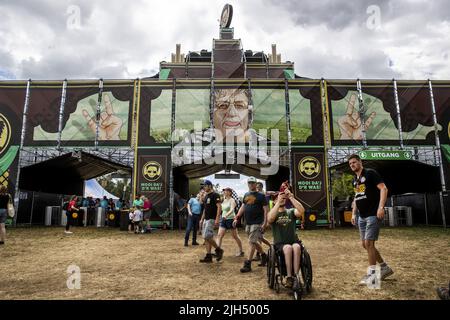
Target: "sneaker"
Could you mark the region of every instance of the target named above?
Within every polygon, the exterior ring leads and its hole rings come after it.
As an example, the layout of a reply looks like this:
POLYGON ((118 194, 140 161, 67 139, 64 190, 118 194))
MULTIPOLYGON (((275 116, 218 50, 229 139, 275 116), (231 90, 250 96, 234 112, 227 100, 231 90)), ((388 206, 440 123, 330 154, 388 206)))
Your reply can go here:
POLYGON ((188 247, 188 243, 184 243, 184 246, 187 247, 188 247))
POLYGON ((394 272, 390 267, 386 265, 385 267, 379 268, 381 269, 380 274, 381 272, 381 280, 385 280, 387 277, 391 276, 394 272))
POLYGON ((69 231, 64 231, 65 234, 73 234, 73 232, 69 231))
POLYGON ((236 255, 234 256, 239 257, 243 257, 244 256, 244 252, 243 251, 241 252, 236 253, 236 255))
POLYGON ((224 250, 220 248, 218 248, 215 250, 216 254, 216 260, 219 261, 221 260, 223 256, 224 250))
POLYGON ((359 285, 367 285, 368 282, 371 276, 372 275, 367 274, 360 280, 359 285))
POLYGON ((4 241, 0 241, 0 245, 4 245, 6 243, 4 241))
POLYGON ((196 242, 193 242, 192 245, 194 246, 198 246, 200 244, 196 242))
POLYGON ((199 261, 202 263, 212 263, 212 255, 210 254, 206 254, 206 256, 202 259, 199 261))
POLYGON ((244 263, 244 265, 240 270, 241 273, 244 273, 251 272, 252 268, 251 270, 251 262, 250 260, 246 260, 244 263))
POLYGON ((266 266, 267 262, 268 259, 267 254, 263 253, 262 255, 261 253, 261 261, 258 265, 258 266, 262 266, 262 267, 266 266))
POLYGON ((288 288, 293 288, 294 282, 294 278, 291 276, 286 278, 286 282, 285 286, 288 288))

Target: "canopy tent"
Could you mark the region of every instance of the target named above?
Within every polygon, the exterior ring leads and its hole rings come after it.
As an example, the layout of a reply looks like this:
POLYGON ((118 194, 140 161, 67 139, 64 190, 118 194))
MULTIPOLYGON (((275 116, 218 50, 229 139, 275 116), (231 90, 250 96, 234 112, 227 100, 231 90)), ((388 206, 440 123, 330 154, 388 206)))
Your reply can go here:
POLYGON ((73 194, 80 195, 84 194, 84 181, 88 180, 110 173, 120 171, 131 174, 131 167, 125 166, 82 151, 72 152, 41 162, 22 168, 20 176, 19 188, 24 190, 60 194, 73 194))
MULTIPOLYGON (((440 192, 440 184, 439 167, 429 165, 419 162, 411 160, 364 160, 362 165, 366 168, 370 168, 375 170, 380 174, 389 190, 389 195, 395 195, 409 193, 425 193, 440 192)), ((335 166, 331 168, 348 173, 352 173, 347 162, 335 166)))
POLYGON ((101 198, 105 196, 109 199, 111 198, 115 200, 119 198, 118 197, 112 194, 107 191, 98 183, 96 179, 92 179, 85 182, 84 195, 84 197, 101 198))

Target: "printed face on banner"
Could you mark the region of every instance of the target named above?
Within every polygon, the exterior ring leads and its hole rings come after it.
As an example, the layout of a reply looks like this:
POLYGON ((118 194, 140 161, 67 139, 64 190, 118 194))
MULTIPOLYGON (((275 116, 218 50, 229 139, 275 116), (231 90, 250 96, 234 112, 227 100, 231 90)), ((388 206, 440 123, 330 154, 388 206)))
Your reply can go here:
POLYGON ((245 89, 219 89, 214 92, 215 101, 214 99, 213 124, 214 128, 218 131, 217 140, 219 141, 224 140, 228 137, 240 138, 241 141, 248 141, 247 131, 249 127, 249 113, 251 113, 251 106, 249 106, 249 91, 245 89))
MULTIPOLYGON (((353 90, 349 92, 343 99, 332 102, 333 122, 333 135, 335 140, 363 140, 363 120, 365 128, 367 140, 399 140, 399 133, 397 128, 390 113, 386 111, 382 101, 374 96, 363 93, 362 96, 364 105, 364 109, 362 115, 359 110, 358 92, 353 90)), ((435 129, 431 126, 426 126, 419 124, 414 129, 404 134, 404 140, 425 140, 427 135, 435 129)))
POLYGON ((148 161, 143 167, 143 175, 146 180, 151 181, 155 181, 159 179, 161 177, 162 173, 162 168, 161 164, 155 161, 148 161))
MULTIPOLYGON (((129 101, 122 101, 115 98, 111 92, 104 92, 102 98, 102 102, 100 110, 100 114, 98 132, 100 141, 114 141, 127 140, 128 130, 129 101)), ((71 114, 62 131, 61 136, 61 140, 66 141, 82 141, 95 140, 97 125, 95 119, 96 118, 98 94, 94 94, 78 101, 76 110, 71 114)), ((48 133, 39 126, 34 129, 34 140, 58 140, 58 133, 48 133)))
POLYGON ((301 176, 307 179, 313 179, 317 177, 320 173, 321 172, 321 168, 320 163, 317 158, 313 157, 304 157, 304 158, 300 160, 298 167, 299 172, 301 176))
POLYGON ((7 149, 10 141, 11 135, 11 127, 9 122, 7 118, 1 113, 0 114, 0 155, 7 149))

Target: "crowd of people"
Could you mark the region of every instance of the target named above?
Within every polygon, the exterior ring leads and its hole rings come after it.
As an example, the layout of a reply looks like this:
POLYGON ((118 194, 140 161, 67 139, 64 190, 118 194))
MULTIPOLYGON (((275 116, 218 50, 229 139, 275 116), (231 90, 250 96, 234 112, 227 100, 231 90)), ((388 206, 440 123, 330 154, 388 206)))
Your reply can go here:
POLYGON ((73 194, 68 200, 64 202, 63 206, 63 210, 65 210, 67 220, 65 230, 65 234, 72 234, 72 231, 70 231, 70 227, 74 224, 77 218, 73 218, 76 217, 86 215, 86 225, 94 225, 95 221, 95 215, 98 209, 98 208, 102 208, 105 215, 105 226, 107 223, 107 215, 113 213, 117 213, 123 210, 127 210, 129 206, 127 202, 120 198, 116 200, 110 198, 109 200, 105 195, 103 198, 83 197, 79 197, 73 194), (81 208, 85 208, 85 211, 81 210, 81 208))
MULTIPOLYGON (((259 261, 258 266, 266 266, 268 259, 264 246, 272 245, 264 236, 264 232, 270 228, 272 232, 273 244, 276 251, 284 257, 287 274, 285 286, 292 287, 296 285, 297 279, 294 275, 299 273, 301 250, 301 243, 297 234, 297 220, 304 219, 305 209, 299 200, 295 198, 292 188, 287 181, 282 184, 277 192, 264 193, 262 184, 253 177, 247 179, 248 190, 241 199, 232 188, 227 187, 216 191, 211 180, 204 180, 200 187, 200 191, 187 201, 180 202, 177 211, 186 210, 188 217, 186 231, 184 237, 184 246, 188 247, 192 232, 192 246, 198 246, 197 237, 199 231, 204 240, 205 254, 199 263, 212 263, 214 258, 219 261, 224 257, 223 239, 229 229, 236 246, 235 257, 245 257, 240 273, 252 272, 252 261, 259 261), (240 224, 244 225, 248 240, 247 256, 237 229, 240 224)), ((359 155, 351 155, 348 159, 349 166, 354 174, 353 185, 355 194, 348 206, 352 208, 352 224, 358 226, 362 246, 367 253, 368 265, 367 272, 360 281, 361 285, 374 285, 377 278, 383 280, 395 273, 381 255, 375 244, 379 237, 380 229, 385 213, 384 208, 388 192, 387 188, 382 178, 375 170, 364 167, 359 155), (377 264, 381 273, 376 274, 377 264)), ((123 200, 83 198, 73 196, 67 203, 66 209, 68 217, 65 232, 70 234, 71 214, 80 212, 80 207, 86 207, 89 219, 89 212, 100 207, 107 212, 129 209, 128 232, 142 233, 151 231, 150 223, 152 203, 146 196, 137 195, 130 206, 123 200)), ((13 201, 5 187, 0 186, 0 245, 4 245, 6 236, 5 225, 8 204, 13 201)), ((437 293, 441 299, 449 300, 449 287, 439 287, 437 293)))

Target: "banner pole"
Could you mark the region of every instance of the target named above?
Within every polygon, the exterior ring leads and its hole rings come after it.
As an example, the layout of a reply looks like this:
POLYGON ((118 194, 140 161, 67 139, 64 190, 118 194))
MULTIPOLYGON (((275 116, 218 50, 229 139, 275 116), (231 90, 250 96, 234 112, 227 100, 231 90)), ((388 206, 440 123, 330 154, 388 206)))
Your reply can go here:
POLYGON ((99 131, 99 125, 101 118, 100 119, 101 111, 101 107, 103 91, 103 79, 99 79, 99 86, 98 99, 96 109, 96 124, 95 143, 95 150, 98 151, 99 131))
MULTIPOLYGON (((174 134, 176 126, 175 110, 176 106, 176 78, 173 78, 172 85, 172 94, 171 117, 171 150, 173 150, 174 144, 174 134)), ((174 185, 173 166, 172 158, 170 162, 169 191, 169 200, 171 219, 171 229, 174 229, 174 192, 173 187, 174 185)), ((178 221, 180 227, 180 218, 179 216, 178 221)))
POLYGON ((441 192, 439 193, 440 199, 440 203, 442 219, 444 228, 447 226, 446 222, 445 209, 443 199, 443 192, 446 192, 446 188, 445 177, 443 167, 443 163, 441 151, 441 147, 439 135, 438 125, 436 113, 432 83, 430 79, 428 79, 428 83, 431 105, 433 118, 435 135, 435 143, 436 147, 434 152, 439 162, 439 168, 441 184, 441 192))
POLYGON ((23 147, 26 133, 27 117, 30 100, 31 80, 30 78, 27 82, 25 98, 24 104, 21 135, 18 158, 18 166, 16 180, 14 195, 14 206, 16 209, 16 213, 13 219, 13 225, 16 225, 18 213, 20 196, 19 195, 19 185, 21 169, 21 158, 23 154, 23 147))
POLYGON ((63 86, 62 90, 60 106, 59 115, 58 135, 57 148, 57 149, 61 155, 61 140, 63 127, 64 113, 66 98, 67 79, 66 78, 63 82, 63 86))
POLYGON ((292 154, 292 136, 291 131, 290 110, 289 88, 288 80, 289 79, 285 79, 285 103, 286 121, 287 139, 288 146, 289 176, 289 183, 292 187, 293 181, 293 175, 292 154))
POLYGON ((322 77, 320 84, 320 91, 322 107, 322 123, 323 127, 324 147, 324 157, 325 177, 327 204, 327 219, 333 229, 334 227, 334 212, 331 212, 330 209, 331 208, 330 203, 332 203, 331 177, 328 166, 329 165, 328 152, 329 147, 331 147, 331 133, 330 128, 329 109, 328 102, 327 85, 326 81, 322 77))
POLYGON ((394 91, 394 96, 396 108, 397 115, 398 129, 399 133, 400 145, 401 149, 404 149, 403 133, 402 128, 401 118, 401 114, 398 96, 397 80, 393 79, 394 91))

